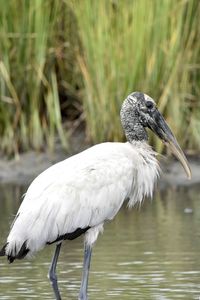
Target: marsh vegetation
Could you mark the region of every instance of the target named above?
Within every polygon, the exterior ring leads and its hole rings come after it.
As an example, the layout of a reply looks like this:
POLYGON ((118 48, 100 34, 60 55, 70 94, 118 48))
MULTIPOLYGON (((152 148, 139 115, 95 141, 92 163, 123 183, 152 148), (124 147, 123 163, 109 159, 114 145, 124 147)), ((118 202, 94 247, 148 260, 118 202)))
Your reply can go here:
MULTIPOLYGON (((55 137, 59 138, 63 146, 68 148, 68 136, 71 131, 71 126, 77 126, 84 123, 86 127, 87 138, 94 143, 106 140, 119 140, 123 138, 119 117, 120 105, 127 94, 135 90, 141 90, 149 94, 158 101, 158 105, 173 129, 184 149, 200 150, 200 90, 199 86, 200 76, 200 2, 195 0, 163 1, 150 0, 102 1, 85 0, 79 1, 58 1, 42 0, 28 1, 24 0, 14 1, 2 1, 0 13, 0 126, 1 143, 0 150, 8 155, 33 148, 40 151, 46 144, 52 151, 55 144, 55 137)), ((157 150, 162 146, 152 137, 152 142, 157 150)))

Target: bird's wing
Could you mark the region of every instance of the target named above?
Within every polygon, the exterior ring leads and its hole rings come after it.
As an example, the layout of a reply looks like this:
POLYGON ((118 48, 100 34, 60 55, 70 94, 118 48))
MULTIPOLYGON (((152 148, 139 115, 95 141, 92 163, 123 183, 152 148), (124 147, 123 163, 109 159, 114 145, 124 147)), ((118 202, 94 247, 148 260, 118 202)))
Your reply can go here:
POLYGON ((75 231, 78 228, 83 228, 95 226, 109 219, 113 218, 120 208, 125 198, 129 197, 134 171, 133 157, 134 153, 124 143, 105 143, 91 148, 51 167, 45 171, 34 180, 28 190, 24 200, 18 212, 17 217, 10 233, 8 240, 11 240, 17 236, 19 240, 27 241, 28 247, 35 251, 42 247, 46 242, 50 242, 56 240, 58 236, 75 231))

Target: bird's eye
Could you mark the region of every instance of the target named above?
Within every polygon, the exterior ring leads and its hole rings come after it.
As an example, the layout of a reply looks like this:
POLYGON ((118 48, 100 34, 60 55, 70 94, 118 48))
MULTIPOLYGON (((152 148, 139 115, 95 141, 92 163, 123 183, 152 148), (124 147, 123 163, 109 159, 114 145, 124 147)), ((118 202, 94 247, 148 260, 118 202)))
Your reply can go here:
POLYGON ((152 101, 148 101, 146 102, 146 106, 148 109, 152 109, 154 105, 152 101))

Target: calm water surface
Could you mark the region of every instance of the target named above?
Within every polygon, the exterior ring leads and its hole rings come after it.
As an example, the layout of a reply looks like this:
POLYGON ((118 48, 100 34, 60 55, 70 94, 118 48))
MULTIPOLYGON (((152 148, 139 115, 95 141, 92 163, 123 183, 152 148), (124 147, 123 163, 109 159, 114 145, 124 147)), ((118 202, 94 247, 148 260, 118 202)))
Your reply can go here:
MULTIPOLYGON (((132 300, 146 299, 150 300, 187 299, 200 299, 200 187, 193 187, 188 189, 168 190, 156 193, 153 201, 146 201, 141 209, 136 209, 128 211, 125 206, 111 223, 106 224, 104 234, 99 237, 93 252, 89 285, 89 300, 123 299, 132 300)), ((54 249, 54 245, 46 247, 31 260, 17 261, 9 265, 4 258, 0 258, 0 299, 53 299, 53 294, 47 276, 49 266, 54 249)), ((63 244, 57 270, 60 289, 64 299, 77 299, 79 288, 82 268, 83 240, 80 238, 74 241, 68 241, 63 244)), ((0 188, 0 243, 3 244, 11 222, 21 200, 21 196, 27 188, 23 187, 5 186, 0 188)))

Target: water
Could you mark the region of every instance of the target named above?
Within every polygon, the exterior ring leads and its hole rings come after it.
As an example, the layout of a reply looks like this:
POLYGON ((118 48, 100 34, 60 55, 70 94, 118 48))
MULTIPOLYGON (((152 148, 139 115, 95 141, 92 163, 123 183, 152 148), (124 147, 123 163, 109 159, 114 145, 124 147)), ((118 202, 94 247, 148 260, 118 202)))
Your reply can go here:
MULTIPOLYGON (((199 256, 200 248, 200 187, 196 186, 188 189, 168 190, 156 193, 153 201, 146 201, 141 209, 136 209, 129 211, 124 207, 113 221, 105 225, 104 234, 100 236, 94 249, 92 260, 89 284, 89 300, 124 299, 139 300, 200 299, 200 260, 199 256)), ((54 244, 39 252, 34 259, 17 261, 9 265, 4 257, 0 259, 0 299, 21 299, 53 299, 52 289, 46 276, 54 249, 54 244)), ((59 285, 63 299, 77 299, 79 288, 82 268, 83 240, 80 238, 74 241, 68 241, 63 244, 58 265, 58 275, 59 285)), ((0 243, 4 242, 9 226, 20 203, 20 197, 24 192, 26 188, 11 186, 0 187, 0 243)))

